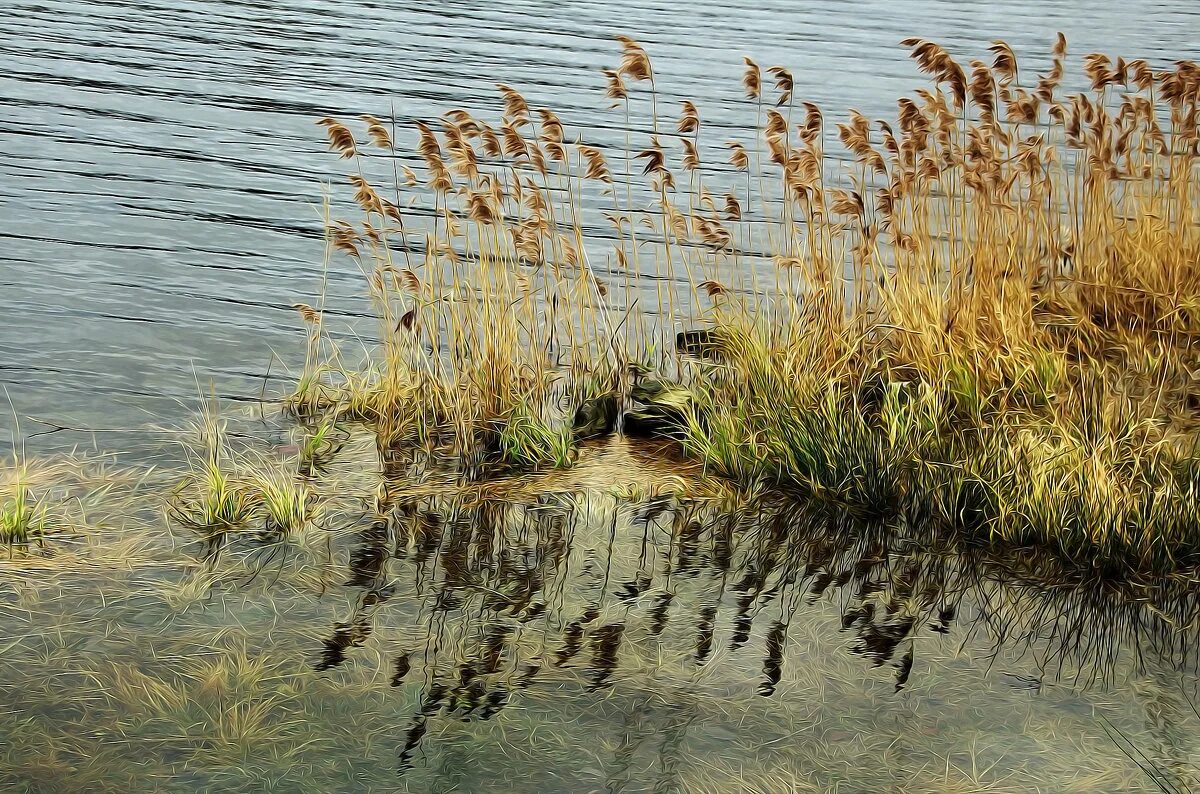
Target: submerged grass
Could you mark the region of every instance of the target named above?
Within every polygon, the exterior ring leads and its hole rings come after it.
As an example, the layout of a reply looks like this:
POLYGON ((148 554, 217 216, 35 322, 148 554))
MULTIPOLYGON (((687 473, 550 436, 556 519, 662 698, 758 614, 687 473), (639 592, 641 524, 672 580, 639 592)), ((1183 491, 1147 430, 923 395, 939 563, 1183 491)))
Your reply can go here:
MULTIPOLYGON (((1047 692, 1035 698, 984 676, 985 663, 1005 643, 998 671, 1043 674, 1061 652, 1068 668, 1114 665, 1124 694, 1135 656, 1157 659, 1153 627, 1163 628, 1163 647, 1193 646, 1174 629, 1192 624, 1192 604, 1130 598, 1121 610, 1064 585, 1019 595, 1003 576, 981 575, 970 558, 839 521, 785 499, 750 500, 721 481, 685 483, 679 470, 697 468, 644 450, 659 445, 614 443, 593 448, 568 472, 454 486, 384 482, 372 462, 373 442, 357 431, 324 477, 312 482, 298 474, 301 453, 288 443, 262 461, 236 421, 202 425, 195 438, 190 486, 209 482, 203 463, 215 459, 227 489, 244 489, 255 510, 244 526, 259 529, 269 511, 254 494, 267 475, 343 498, 349 522, 305 549, 293 538, 230 549, 202 570, 180 564, 178 551, 161 541, 135 554, 108 532, 107 548, 82 566, 1 567, 0 732, 13 738, 0 749, 0 783, 20 790, 277 789, 324 791, 452 786, 503 789, 642 785, 688 790, 886 788, 901 779, 911 789, 1035 788, 1051 779, 1064 790, 1131 789, 1138 768, 1108 748, 1087 706, 1105 707, 1110 696, 1047 692), (346 472, 370 477, 348 498, 346 472), (856 659, 846 648, 853 637, 873 656, 856 659), (379 486, 395 486, 395 495, 370 505, 379 486), (1119 667, 1098 649, 1128 650, 1119 667), (987 732, 975 731, 979 713, 995 714, 987 732), (895 763, 886 753, 899 745, 911 763, 895 763), (328 559, 316 551, 328 537, 334 546, 328 559), (926 629, 936 617, 948 641, 926 629), (923 707, 962 701, 964 708, 923 707)), ((1142 743, 1142 692, 1116 700, 1113 723, 1142 743)), ((638 395, 668 387, 641 381, 638 395)), ((171 471, 155 482, 168 491, 171 471)), ((145 544, 153 526, 135 532, 145 544)))
POLYGON ((36 552, 37 557, 64 556, 68 548, 78 550, 91 545, 93 535, 103 530, 118 529, 135 509, 129 502, 129 496, 136 488, 136 482, 129 472, 115 468, 109 459, 66 455, 44 460, 30 459, 22 454, 0 464, 0 542, 10 557, 17 553, 36 552))
POLYGON ((575 440, 609 431, 602 406, 617 405, 627 430, 676 436, 711 471, 756 486, 785 486, 867 516, 913 515, 981 541, 1050 547, 1081 563, 1114 570, 1165 570, 1200 561, 1197 346, 1200 330, 1200 67, 1183 60, 1168 68, 1094 53, 1082 59, 1088 88, 1067 94, 1066 41, 1059 35, 1047 70, 1035 78, 1003 41, 966 68, 933 41, 904 41, 933 84, 899 100, 896 120, 872 122, 856 111, 832 133, 784 66, 766 71, 746 58, 747 134, 718 144, 689 100, 669 131, 651 62, 642 46, 623 37, 621 64, 606 73, 607 95, 625 116, 624 146, 587 143, 548 108, 533 110, 515 89, 501 85, 502 116, 492 123, 458 108, 418 128, 414 155, 397 144, 395 124, 365 116, 367 144, 339 120, 321 119, 333 150, 356 166, 349 177, 361 218, 328 221, 328 253, 349 258, 363 271, 381 324, 380 344, 364 368, 349 365, 327 333, 320 309, 298 305, 309 330, 309 358, 292 408, 366 419, 375 426, 382 452, 422 444, 464 460, 496 459, 514 467, 566 466, 575 440))

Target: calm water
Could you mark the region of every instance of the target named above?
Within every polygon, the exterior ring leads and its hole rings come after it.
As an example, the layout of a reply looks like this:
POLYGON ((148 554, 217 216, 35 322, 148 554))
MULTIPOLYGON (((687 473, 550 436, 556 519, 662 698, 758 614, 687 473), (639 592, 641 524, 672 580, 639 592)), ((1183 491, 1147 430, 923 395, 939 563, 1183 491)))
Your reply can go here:
POLYGON ((7 560, 0 569, 0 781, 4 790, 54 793, 111 791, 450 792, 1138 792, 1194 790, 1199 783, 1196 659, 1200 595, 1193 589, 1131 597, 1095 583, 1058 580, 1052 589, 1027 585, 1032 571, 1018 559, 952 552, 919 527, 867 526, 782 501, 673 495, 664 489, 677 466, 616 441, 587 448, 579 467, 563 475, 456 491, 398 481, 374 512, 355 506, 379 485, 355 454, 345 454, 324 477, 339 498, 318 529, 269 548, 243 537, 204 566, 196 549, 145 543, 153 528, 99 541, 88 562, 77 565, 60 545, 58 557, 7 560))
MULTIPOLYGON (((74 2, 7 0, 0 22, 0 297, 0 378, 20 412, 95 431, 127 430, 176 417, 200 393, 256 398, 268 372, 283 373, 273 354, 295 367, 302 341, 291 304, 316 292, 321 258, 320 181, 341 175, 312 122, 316 117, 395 112, 400 121, 433 117, 453 106, 496 111, 493 82, 509 82, 603 144, 621 123, 607 108, 599 68, 616 63, 615 33, 644 40, 656 62, 664 95, 697 99, 708 125, 742 124, 739 81, 742 55, 794 69, 799 97, 817 101, 831 113, 853 105, 872 115, 888 113, 897 97, 922 83, 897 41, 912 33, 935 38, 963 57, 981 57, 990 38, 1005 37, 1038 68, 1056 30, 1067 32, 1075 56, 1098 49, 1165 62, 1194 55, 1200 10, 1187 0, 1137 3, 1049 0, 978 3, 820 0, 803 4, 766 0, 736 10, 726 3, 524 2, 516 4, 202 1, 74 2)), ((361 278, 351 263, 342 262, 331 276, 334 309, 358 312, 361 278)), ((101 447, 136 450, 147 436, 98 436, 101 447)), ((92 442, 87 433, 61 432, 37 442, 61 447, 92 442)))

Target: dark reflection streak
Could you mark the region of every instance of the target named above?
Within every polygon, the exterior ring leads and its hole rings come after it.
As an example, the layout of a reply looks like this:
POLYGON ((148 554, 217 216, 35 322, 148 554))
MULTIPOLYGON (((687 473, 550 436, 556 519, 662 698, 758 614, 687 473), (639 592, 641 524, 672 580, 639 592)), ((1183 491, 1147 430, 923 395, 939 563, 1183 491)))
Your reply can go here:
POLYGON ((350 553, 350 576, 344 586, 361 589, 349 620, 336 625, 331 637, 323 641, 319 657, 314 666, 317 671, 325 671, 344 663, 348 648, 361 646, 373 631, 374 612, 391 597, 392 589, 387 583, 387 571, 385 565, 389 537, 388 522, 383 518, 377 518, 358 534, 358 544, 350 553))
POLYGON ((649 551, 651 547, 651 543, 650 522, 644 522, 642 528, 641 541, 639 550, 638 569, 639 574, 647 570, 648 567, 652 569, 653 560, 648 560, 649 551))
MULTIPOLYGON (((652 586, 658 553, 657 546, 651 534, 649 523, 643 523, 640 540, 638 561, 633 578, 624 584, 618 596, 622 601, 629 602, 634 601, 645 593, 652 586)), ((635 525, 639 522, 633 521, 635 525)))
POLYGON ((692 705, 672 710, 669 721, 660 731, 662 737, 659 747, 659 773, 655 781, 653 790, 654 794, 662 794, 684 790, 678 774, 682 757, 681 749, 688 729, 698 716, 698 712, 692 705))
POLYGON ((698 662, 705 662, 711 650, 715 631, 717 614, 725 597, 730 566, 732 559, 732 535, 739 516, 736 510, 720 513, 711 524, 711 547, 710 554, 713 584, 710 588, 712 603, 702 609, 700 630, 698 636, 696 657, 698 662))
POLYGON ((638 747, 644 740, 644 734, 640 729, 640 712, 630 708, 623 713, 620 740, 613 754, 614 767, 608 772, 605 790, 606 794, 618 794, 623 791, 630 781, 632 763, 638 747))
POLYGON ((593 656, 590 672, 592 680, 588 691, 595 691, 605 685, 618 663, 618 654, 624 630, 624 623, 613 623, 599 627, 595 632, 593 638, 593 656))
POLYGON ((758 694, 764 697, 768 697, 774 694, 781 679, 784 648, 786 641, 787 624, 781 620, 776 622, 768 633, 765 646, 765 658, 763 664, 764 681, 758 687, 758 694))
POLYGON ((661 558, 661 578, 663 583, 660 592, 655 598, 651 609, 649 630, 652 636, 660 636, 665 629, 669 618, 670 607, 675 597, 675 582, 673 561, 674 557, 674 532, 667 533, 667 545, 665 551, 660 550, 659 533, 652 531, 653 520, 647 512, 641 522, 643 526, 643 537, 650 536, 654 560, 650 568, 651 577, 661 558))
MULTIPOLYGON (((1189 627, 1200 614, 1200 595, 1184 588, 1149 590, 1079 581, 1033 566, 1028 557, 991 556, 978 549, 956 550, 942 538, 906 527, 867 523, 781 500, 652 500, 632 506, 584 490, 525 497, 426 496, 414 501, 380 497, 380 518, 362 531, 350 556, 352 575, 346 583, 365 588, 349 622, 336 624, 333 643, 349 649, 371 633, 374 611, 387 601, 414 604, 418 624, 407 636, 423 636, 423 650, 408 650, 388 663, 387 681, 421 687, 420 705, 400 750, 402 770, 438 719, 490 720, 523 696, 536 680, 542 693, 622 688, 621 667, 649 662, 630 630, 656 637, 656 654, 692 655, 698 664, 710 660, 719 614, 733 607, 731 649, 748 642, 753 621, 766 610, 771 623, 754 642, 763 674, 753 685, 762 697, 778 696, 785 667, 798 653, 788 642, 790 626, 834 610, 833 627, 854 634, 850 649, 891 679, 896 693, 912 686, 911 676, 928 671, 918 646, 963 624, 966 636, 982 630, 991 643, 989 665, 1007 648, 1031 655, 1045 675, 1090 685, 1105 678, 1127 651, 1138 659, 1188 659, 1197 632, 1177 633, 1170 622, 1189 627), (692 632, 665 632, 668 611, 679 599, 678 609, 697 620, 692 632), (606 601, 609 586, 630 576, 626 597, 606 601), (655 597, 643 600, 640 575, 655 583, 655 597), (411 596, 392 598, 395 582, 411 583, 411 596), (654 519, 672 512, 661 543, 654 519), (413 568, 413 577, 388 573, 392 563, 413 568), (423 665, 420 685, 404 666, 423 665), (807 606, 818 589, 823 593, 821 607, 807 606)), ((1042 681, 1012 675, 1010 684, 1036 690, 1042 681)), ((668 780, 669 745, 659 757, 668 780)), ((398 460, 396 473, 411 471, 398 460)))
MULTIPOLYGON (((1060 677, 1063 671, 1063 667, 1069 656, 1075 656, 1082 650, 1084 639, 1084 631, 1087 621, 1069 620, 1069 616, 1076 612, 1073 604, 1072 607, 1056 614, 1054 619, 1055 633, 1063 636, 1064 640, 1057 649, 1052 651, 1051 658, 1056 660, 1056 667, 1055 676, 1060 677)), ((1092 672, 1097 670, 1106 659, 1097 657, 1098 664, 1091 667, 1092 672)), ((1074 683, 1078 683, 1078 677, 1083 671, 1077 671, 1074 678, 1074 683)), ((1103 645, 1097 651, 1103 655, 1105 649, 1103 645)))
POLYGON ((603 608, 607 593, 611 573, 613 558, 613 547, 616 539, 619 511, 614 510, 609 527, 608 541, 605 555, 604 574, 600 589, 598 601, 596 607, 598 610, 603 608))
MULTIPOLYGON (((439 598, 448 591, 430 586, 428 595, 421 598, 419 610, 423 613, 428 612, 431 616, 427 630, 424 648, 424 658, 428 661, 425 678, 427 693, 433 693, 435 687, 439 686, 437 682, 437 653, 440 647, 447 617, 448 609, 437 609, 439 598)), ((438 541, 432 555, 428 582, 431 586, 436 580, 439 561, 447 532, 452 522, 443 520, 439 525, 438 541)), ((423 564, 418 567, 417 593, 422 591, 420 573, 424 568, 423 564)), ((456 504, 452 509, 458 510, 456 504)), ((441 701, 436 697, 435 702, 441 701)))
POLYGON ((573 520, 575 516, 574 501, 577 497, 573 492, 564 496, 564 507, 568 509, 562 520, 565 535, 561 554, 563 563, 561 573, 558 578, 556 591, 550 603, 552 609, 558 620, 558 628, 562 628, 561 620, 564 608, 566 586, 571 573, 570 561, 571 555, 571 550, 575 535, 577 522, 573 520))

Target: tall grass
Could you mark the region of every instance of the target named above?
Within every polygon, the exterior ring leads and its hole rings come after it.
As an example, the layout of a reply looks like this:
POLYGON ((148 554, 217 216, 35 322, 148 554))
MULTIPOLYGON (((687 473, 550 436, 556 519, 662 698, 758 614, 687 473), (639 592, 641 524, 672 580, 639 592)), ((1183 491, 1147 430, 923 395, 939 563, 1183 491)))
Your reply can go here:
POLYGON ((694 102, 684 100, 678 120, 667 119, 645 49, 623 37, 621 62, 603 76, 625 126, 623 147, 588 144, 549 109, 533 110, 515 89, 501 85, 502 115, 492 123, 460 109, 417 127, 414 153, 396 143, 395 124, 367 116, 363 141, 341 121, 322 119, 332 149, 355 166, 349 177, 360 218, 329 221, 328 249, 361 267, 380 321, 380 348, 364 369, 349 368, 323 331, 320 310, 299 307, 312 332, 299 407, 330 407, 374 422, 383 451, 415 443, 536 466, 569 464, 569 417, 557 396, 583 393, 562 383, 603 382, 623 407, 633 399, 635 374, 647 368, 691 392, 671 415, 686 448, 718 473, 758 484, 784 485, 871 516, 912 513, 982 539, 1048 545, 1091 561, 1161 568, 1196 561, 1200 548, 1196 440, 1200 273, 1198 174, 1200 67, 1183 60, 1168 68, 1094 53, 1082 59, 1087 88, 1067 93, 1066 41, 1060 34, 1043 75, 1021 69, 1011 47, 997 40, 987 58, 963 66, 935 42, 904 41, 931 84, 898 101, 896 119, 873 122, 854 110, 832 131, 786 68, 745 63, 746 135, 717 145, 694 102))

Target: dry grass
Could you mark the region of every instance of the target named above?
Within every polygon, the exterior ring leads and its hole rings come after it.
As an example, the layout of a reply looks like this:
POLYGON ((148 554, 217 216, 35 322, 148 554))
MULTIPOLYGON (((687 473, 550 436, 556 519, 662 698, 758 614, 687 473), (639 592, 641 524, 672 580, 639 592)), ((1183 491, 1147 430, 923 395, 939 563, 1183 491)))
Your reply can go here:
POLYGON ((934 42, 905 41, 931 85, 898 102, 897 120, 872 122, 856 112, 829 131, 818 107, 798 100, 791 73, 746 62, 748 136, 719 146, 705 139, 701 108, 689 101, 668 132, 649 59, 638 43, 622 38, 622 62, 606 73, 608 97, 625 113, 625 151, 589 145, 550 110, 532 110, 516 90, 502 85, 503 114, 493 123, 459 109, 418 128, 414 159, 400 147, 394 127, 370 118, 366 145, 342 122, 323 119, 333 149, 350 162, 359 220, 330 220, 328 249, 362 268, 381 322, 381 347, 365 370, 347 367, 323 333, 320 309, 299 307, 310 328, 310 359, 294 406, 333 408, 374 422, 384 451, 415 443, 450 450, 466 460, 496 458, 521 467, 570 464, 570 415, 602 394, 627 405, 645 368, 689 388, 688 410, 671 415, 689 450, 717 472, 752 483, 787 484, 871 516, 916 508, 979 537, 1046 544, 1115 565, 1164 568, 1191 561, 1200 550, 1194 430, 1200 398, 1193 385, 1200 320, 1197 134, 1200 68, 1187 61, 1166 69, 1092 53, 1083 60, 1089 90, 1064 94, 1066 41, 1059 37, 1048 74, 1032 76, 1003 41, 993 44, 990 61, 962 66, 934 42), (597 226, 612 229, 611 245, 584 236, 597 226))

